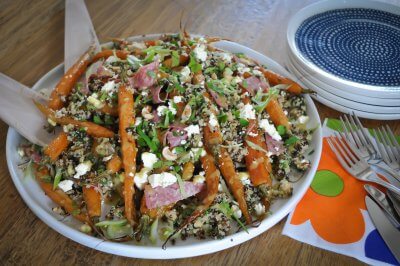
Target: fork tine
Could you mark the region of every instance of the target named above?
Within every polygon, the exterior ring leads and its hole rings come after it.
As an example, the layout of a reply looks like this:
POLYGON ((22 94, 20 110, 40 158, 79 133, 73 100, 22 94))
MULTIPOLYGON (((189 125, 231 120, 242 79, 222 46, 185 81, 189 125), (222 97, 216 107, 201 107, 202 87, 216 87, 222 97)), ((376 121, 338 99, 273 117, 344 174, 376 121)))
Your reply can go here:
POLYGON ((350 151, 346 144, 348 144, 348 142, 343 139, 339 134, 335 132, 334 135, 335 133, 336 140, 338 144, 342 147, 347 154, 350 159, 355 163, 356 163, 359 159, 355 157, 354 153, 350 151))
POLYGON ((385 148, 389 149, 392 155, 392 161, 400 161, 396 153, 396 149, 395 148, 392 144, 392 142, 387 131, 384 127, 381 127, 386 139, 387 147, 385 148))
POLYGON ((393 145, 394 150, 397 156, 398 162, 400 165, 400 145, 396 138, 391 129, 387 124, 386 127, 388 134, 389 138, 391 141, 393 145))
POLYGON ((344 142, 345 142, 350 149, 351 153, 352 154, 359 158, 355 160, 361 160, 359 159, 363 158, 359 151, 355 146, 355 145, 350 142, 344 137, 342 133, 339 133, 339 134, 344 142))
POLYGON ((365 139, 364 138, 364 137, 361 132, 362 130, 362 125, 361 127, 356 123, 354 117, 353 119, 353 115, 349 115, 350 121, 356 128, 355 133, 359 139, 361 143, 363 146, 367 146, 367 143, 365 139))
POLYGON ((355 144, 355 141, 347 128, 346 124, 341 115, 339 118, 342 124, 343 130, 345 134, 347 140, 348 138, 349 142, 354 142, 355 144))
POLYGON ((363 126, 357 115, 353 111, 352 116, 353 116, 355 121, 359 128, 363 137, 363 139, 366 145, 365 145, 367 149, 368 149, 370 153, 377 153, 377 151, 375 147, 372 143, 371 139, 370 134, 366 131, 367 129, 363 127, 363 126))
POLYGON ((380 132, 378 128, 378 133, 374 128, 373 131, 375 138, 376 143, 380 154, 382 159, 388 164, 390 164, 390 161, 385 149, 383 148, 384 146, 381 142, 383 138, 383 137, 380 132))
POLYGON ((333 138, 333 136, 331 139, 334 144, 335 142, 336 147, 339 151, 341 154, 343 159, 347 162, 350 167, 350 168, 354 166, 356 162, 356 160, 354 161, 350 158, 348 154, 347 154, 339 143, 337 138, 333 138))
POLYGON ((355 141, 356 146, 360 149, 362 146, 362 145, 356 133, 354 132, 358 130, 354 130, 352 125, 349 120, 347 115, 344 115, 344 116, 346 123, 347 124, 350 131, 350 133, 355 141))
POLYGON ((344 160, 341 154, 340 154, 331 140, 332 137, 328 137, 327 140, 328 143, 331 149, 336 156, 343 168, 345 168, 349 173, 351 170, 349 166, 344 160))

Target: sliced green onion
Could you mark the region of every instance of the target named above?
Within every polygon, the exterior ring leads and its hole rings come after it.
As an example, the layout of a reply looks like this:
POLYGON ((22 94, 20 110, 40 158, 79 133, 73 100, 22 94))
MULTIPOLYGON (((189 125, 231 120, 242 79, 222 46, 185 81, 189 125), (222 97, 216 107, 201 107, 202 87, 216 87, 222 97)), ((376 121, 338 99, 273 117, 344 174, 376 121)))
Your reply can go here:
POLYGON ((265 152, 263 153, 268 154, 268 151, 267 151, 260 146, 248 140, 246 140, 247 145, 251 148, 258 151, 265 152))
POLYGON ((150 234, 149 239, 154 246, 157 242, 158 225, 158 219, 159 218, 155 219, 151 225, 150 230, 150 234))
POLYGON ((278 125, 276 129, 277 129, 277 131, 281 137, 282 136, 285 134, 286 134, 286 127, 282 125, 278 125))
POLYGON ((99 117, 101 116, 95 115, 94 114, 93 121, 93 122, 100 125, 104 124, 103 120, 99 117))
POLYGON ((156 144, 152 142, 152 140, 142 131, 141 124, 137 127, 137 131, 140 137, 144 140, 146 144, 153 152, 157 152, 158 149, 156 144))
POLYGON ((287 144, 288 146, 296 143, 299 139, 299 138, 295 136, 292 136, 284 142, 286 146, 287 144))
POLYGON ((184 183, 180 175, 176 173, 174 173, 177 179, 177 184, 178 182, 180 192, 183 198, 186 198, 186 193, 184 187, 184 183))
POLYGON ((239 120, 240 125, 244 127, 249 125, 249 121, 245 119, 241 118, 239 120))
POLYGON ((56 173, 54 179, 53 186, 53 190, 55 190, 60 182, 62 177, 62 172, 61 168, 57 168, 56 171, 56 173))
POLYGON ((191 70, 191 72, 196 73, 202 70, 202 65, 198 63, 197 62, 193 54, 191 54, 190 57, 190 61, 188 65, 191 70))
POLYGON ((99 227, 114 226, 122 226, 127 224, 127 220, 125 219, 121 219, 123 220, 107 220, 96 223, 95 226, 99 227))

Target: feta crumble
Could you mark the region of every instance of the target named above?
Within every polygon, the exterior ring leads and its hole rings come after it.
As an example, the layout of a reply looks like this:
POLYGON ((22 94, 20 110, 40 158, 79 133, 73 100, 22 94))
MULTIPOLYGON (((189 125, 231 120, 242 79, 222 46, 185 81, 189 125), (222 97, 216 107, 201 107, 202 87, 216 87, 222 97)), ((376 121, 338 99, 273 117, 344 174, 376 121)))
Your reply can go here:
POLYGON ((59 182, 58 187, 65 192, 72 190, 74 182, 71 180, 64 180, 59 182))
POLYGON ((156 155, 152 153, 148 152, 144 152, 143 154, 142 152, 141 158, 144 165, 144 167, 152 169, 154 164, 158 161, 158 159, 156 155))
POLYGON ((162 172, 164 173, 157 174, 153 174, 148 177, 148 180, 152 188, 159 187, 159 186, 164 187, 166 187, 173 184, 177 182, 177 180, 176 176, 172 174, 167 172, 162 172))
POLYGON ((250 103, 247 103, 245 106, 244 104, 240 110, 240 118, 246 119, 255 119, 256 117, 255 111, 253 107, 250 103))
POLYGON ((191 125, 183 129, 187 132, 188 136, 188 138, 189 138, 194 135, 196 134, 200 134, 200 129, 199 125, 191 125))
POLYGON ((205 60, 206 62, 207 57, 207 53, 205 45, 198 45, 200 46, 196 46, 196 47, 193 51, 196 58, 204 62, 205 60))
POLYGON ((135 185, 141 190, 143 190, 145 185, 148 183, 148 174, 150 173, 151 169, 149 168, 143 167, 140 171, 135 174, 134 181, 135 185))
POLYGON ((275 140, 279 141, 283 139, 281 137, 279 134, 276 129, 274 125, 270 124, 269 123, 268 119, 261 119, 259 122, 259 127, 261 128, 267 133, 275 140))
POLYGON ((75 168, 75 172, 76 172, 74 176, 75 179, 79 179, 80 177, 84 175, 91 170, 92 165, 91 161, 85 161, 85 162, 78 164, 75 168))

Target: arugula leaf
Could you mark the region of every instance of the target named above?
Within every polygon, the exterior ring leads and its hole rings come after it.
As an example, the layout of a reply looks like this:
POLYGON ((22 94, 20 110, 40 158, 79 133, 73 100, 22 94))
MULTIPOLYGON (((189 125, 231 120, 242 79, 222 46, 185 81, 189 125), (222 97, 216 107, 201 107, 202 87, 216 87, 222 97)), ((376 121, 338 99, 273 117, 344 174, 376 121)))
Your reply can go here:
POLYGON ((220 112, 222 113, 218 115, 217 118, 220 124, 222 124, 226 123, 228 118, 227 114, 220 112))
POLYGON ((179 66, 180 62, 180 57, 177 51, 172 51, 172 67, 174 67, 179 66))
POLYGON ((280 136, 282 136, 286 134, 286 127, 282 125, 278 125, 276 129, 280 136))
POLYGON ((296 143, 299 139, 297 136, 292 136, 288 139, 284 141, 285 145, 289 145, 288 146, 296 143))
POLYGON ((249 121, 245 119, 241 118, 239 120, 240 125, 244 127, 249 125, 249 121))
POLYGON ((202 70, 202 65, 198 63, 197 62, 193 54, 191 54, 190 57, 190 61, 188 65, 191 70, 191 72, 196 73, 202 70))
POLYGON ((54 179, 53 186, 53 190, 55 190, 60 182, 62 177, 62 172, 61 168, 57 168, 56 173, 54 179))
POLYGON ((229 203, 225 201, 222 201, 222 202, 216 205, 216 207, 228 217, 232 217, 239 225, 242 229, 243 229, 248 233, 249 233, 246 226, 236 217, 233 211, 229 205, 229 203))
POLYGON ((153 152, 157 152, 158 150, 158 148, 156 144, 152 142, 152 140, 143 132, 142 128, 142 124, 140 124, 137 128, 137 132, 142 139, 143 139, 146 144, 151 150, 153 152))
POLYGON ((101 116, 95 115, 94 114, 93 121, 93 122, 100 125, 104 124, 103 120, 99 117, 101 116))

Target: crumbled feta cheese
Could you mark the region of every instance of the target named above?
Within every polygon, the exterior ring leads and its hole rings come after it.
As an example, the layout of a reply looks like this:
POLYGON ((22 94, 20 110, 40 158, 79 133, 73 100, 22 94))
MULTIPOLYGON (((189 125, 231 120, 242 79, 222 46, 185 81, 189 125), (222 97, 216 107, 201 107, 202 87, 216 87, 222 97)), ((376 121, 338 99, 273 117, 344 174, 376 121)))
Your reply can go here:
POLYGON ((258 70, 253 70, 253 74, 257 76, 264 76, 262 72, 258 70))
POLYGON ((240 111, 240 118, 247 119, 255 119, 256 117, 255 111, 253 107, 250 103, 247 103, 245 106, 244 104, 240 111))
POLYGON ((246 72, 250 72, 250 68, 249 68, 245 65, 242 63, 238 63, 237 66, 237 70, 240 74, 244 74, 246 72))
POLYGON ((178 103, 182 102, 182 96, 174 96, 173 99, 174 103, 178 103))
POLYGON ((157 108, 157 112, 158 116, 162 116, 165 115, 165 114, 168 109, 168 107, 164 106, 158 106, 157 108))
POLYGON ((20 157, 24 157, 25 155, 25 154, 24 150, 20 147, 18 147, 17 152, 20 157))
POLYGON ((218 121, 216 117, 213 113, 210 114, 209 123, 212 128, 218 127, 216 126, 220 125, 218 123, 218 121))
POLYGON ((105 162, 109 161, 112 157, 114 155, 110 155, 105 157, 101 160, 104 162, 105 162))
POLYGON ((191 78, 190 76, 191 72, 189 67, 187 66, 185 66, 180 72, 180 76, 181 82, 190 82, 191 78))
POLYGON ((231 210, 232 208, 233 213, 236 218, 241 218, 242 214, 241 210, 240 209, 237 205, 232 205, 231 210))
POLYGON ((113 80, 111 81, 109 81, 105 84, 104 85, 101 89, 101 91, 105 92, 106 93, 110 93, 115 91, 115 81, 113 80))
POLYGON ((158 159, 156 155, 152 153, 148 152, 144 152, 143 154, 142 152, 141 158, 144 165, 144 167, 152 169, 154 164, 158 161, 158 159))
POLYGON ((98 99, 98 95, 95 93, 94 93, 88 97, 87 100, 90 104, 92 104, 95 108, 100 109, 103 107, 104 107, 104 103, 102 102, 98 99))
POLYGON ((176 176, 172 174, 167 172, 162 172, 164 173, 157 174, 153 174, 148 177, 148 180, 152 188, 159 187, 159 186, 166 187, 173 184, 177 182, 177 180, 176 176))
POLYGON ((297 123, 300 124, 305 124, 309 121, 309 117, 307 116, 301 116, 297 119, 297 123))
POLYGON ((274 125, 270 124, 269 123, 268 119, 261 119, 259 122, 259 127, 261 128, 267 133, 274 139, 278 141, 282 140, 281 136, 279 134, 276 129, 274 125))
POLYGON ((258 204, 255 204, 254 208, 257 216, 260 216, 264 214, 265 212, 265 206, 260 203, 256 203, 258 204))
POLYGON ((145 185, 148 183, 148 175, 151 170, 150 168, 143 167, 140 171, 135 174, 134 181, 135 185, 141 190, 143 190, 145 185))
POLYGON ((244 80, 243 79, 237 76, 236 76, 232 78, 231 83, 233 85, 235 85, 240 83, 244 80))
POLYGON ((250 184, 250 181, 248 172, 240 172, 239 171, 238 176, 241 181, 243 185, 246 185, 250 184))
POLYGON ((187 141, 185 140, 181 140, 180 144, 183 145, 187 143, 187 141))
POLYGON ((64 180, 59 182, 58 187, 65 192, 70 191, 68 190, 72 190, 74 182, 71 180, 64 180))
POLYGON ((196 58, 202 61, 206 61, 207 57, 207 55, 206 46, 204 45, 198 45, 198 47, 197 45, 193 51, 196 58))
POLYGON ((193 183, 204 183, 205 181, 205 177, 201 175, 195 175, 193 178, 193 183))
POLYGON ((175 115, 177 112, 176 108, 174 106, 172 101, 170 101, 168 102, 168 106, 169 112, 170 110, 172 114, 175 115))
POLYGON ((201 157, 207 156, 205 155, 207 154, 205 150, 203 149, 201 153, 201 157))
POLYGON ((230 64, 232 60, 232 56, 228 53, 222 52, 217 52, 213 54, 215 55, 214 56, 218 58, 219 58, 225 62, 229 64, 229 62, 230 64))
POLYGON ((113 55, 111 56, 109 56, 105 62, 107 64, 109 64, 120 61, 119 58, 113 55))
POLYGON ((84 175, 91 170, 92 165, 91 161, 85 161, 85 162, 78 164, 75 168, 75 172, 76 172, 74 176, 75 179, 79 179, 80 177, 84 175))
POLYGON ((191 125, 183 129, 187 132, 189 139, 192 135, 199 134, 200 134, 200 129, 199 125, 191 125))
POLYGON ((136 117, 135 122, 135 126, 136 126, 140 125, 142 121, 142 117, 136 117))

